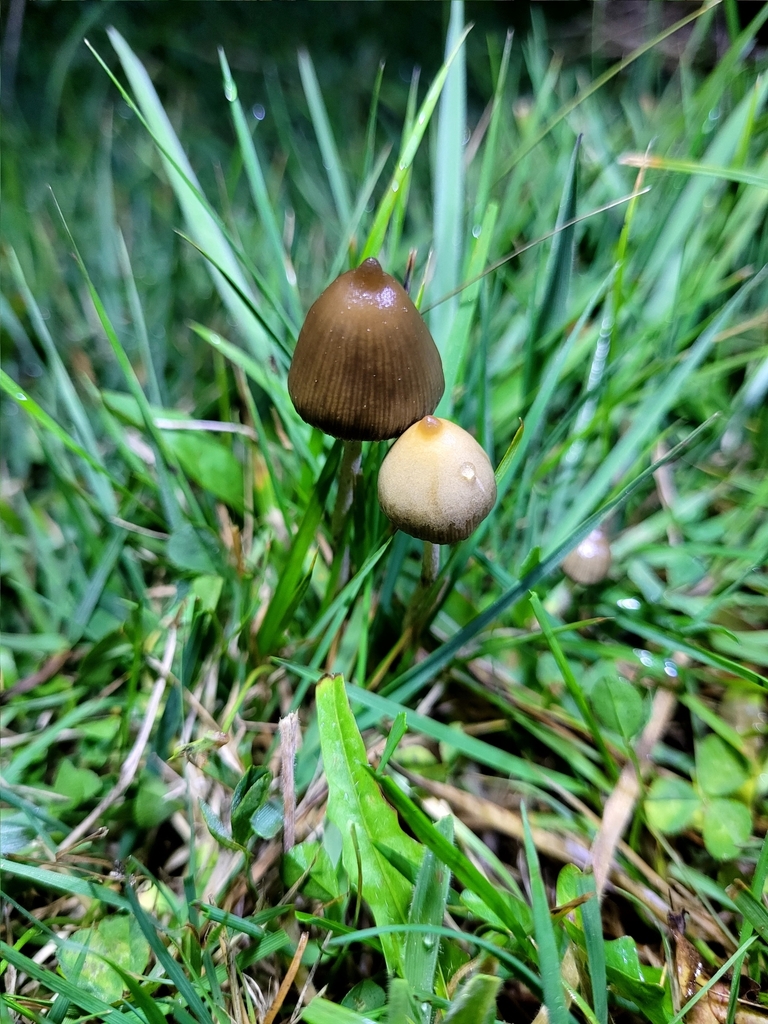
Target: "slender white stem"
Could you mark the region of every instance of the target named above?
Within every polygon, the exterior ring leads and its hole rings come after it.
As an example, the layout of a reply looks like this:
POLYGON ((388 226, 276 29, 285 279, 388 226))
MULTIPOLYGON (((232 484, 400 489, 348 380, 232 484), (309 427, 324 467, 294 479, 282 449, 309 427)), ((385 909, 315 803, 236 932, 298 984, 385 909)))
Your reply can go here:
POLYGON ((345 519, 353 501, 355 481, 360 472, 361 464, 362 443, 358 441, 344 441, 342 459, 339 474, 339 481, 337 497, 332 522, 332 532, 334 539, 338 539, 342 531, 345 519))
POLYGON ((425 541, 424 543, 421 578, 421 585, 424 590, 428 588, 436 581, 440 567, 440 545, 425 541))

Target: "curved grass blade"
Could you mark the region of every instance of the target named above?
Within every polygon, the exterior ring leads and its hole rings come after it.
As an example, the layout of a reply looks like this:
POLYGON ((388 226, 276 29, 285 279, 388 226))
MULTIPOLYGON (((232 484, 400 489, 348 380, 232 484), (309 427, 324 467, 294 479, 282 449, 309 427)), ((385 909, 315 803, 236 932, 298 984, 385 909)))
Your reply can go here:
POLYGON ((488 204, 494 174, 498 151, 499 134, 505 109, 503 102, 503 96, 508 70, 514 30, 509 29, 507 33, 494 92, 492 111, 483 153, 483 157, 479 179, 476 190, 473 221, 477 224, 481 222, 488 204))
MULTIPOLYGON (((249 290, 236 258, 221 229, 211 214, 207 203, 200 202, 201 190, 195 174, 162 105, 146 70, 122 36, 114 27, 109 27, 108 36, 120 60, 153 139, 157 140, 166 172, 190 230, 202 248, 212 254, 218 264, 226 268, 230 277, 238 283, 243 291, 249 290)), ((265 335, 253 320, 248 309, 226 281, 216 272, 212 273, 221 298, 240 326, 254 354, 265 360, 270 353, 265 335)))
MULTIPOLYGON (((256 301, 247 291, 213 256, 194 240, 183 232, 177 229, 176 233, 199 252, 223 278, 258 322, 263 329, 282 350, 287 358, 290 358, 291 352, 277 332, 260 310, 256 301)), ((262 278, 260 283, 265 283, 262 278)))
POLYGON ((573 99, 569 101, 545 124, 543 128, 525 143, 516 154, 505 163, 499 175, 499 179, 504 177, 527 155, 560 123, 575 109, 604 85, 628 67, 644 54, 693 21, 705 14, 721 0, 708 0, 697 10, 662 31, 618 62, 580 91, 573 99))
POLYGON ((293 319, 298 323, 303 317, 296 286, 295 275, 290 267, 264 177, 260 161, 253 141, 223 47, 219 47, 218 53, 224 84, 224 94, 230 105, 236 134, 252 197, 264 229, 274 264, 282 269, 283 290, 289 305, 293 319))
POLYGON ((547 1009, 549 1024, 567 1024, 568 1016, 560 973, 561 967, 557 949, 557 944, 536 848, 532 837, 525 803, 521 803, 521 811, 524 833, 524 846, 529 873, 534 926, 544 993, 544 1002, 547 1009))
POLYGON ((560 326, 565 318, 574 257, 575 225, 571 223, 576 215, 578 176, 578 157, 582 136, 578 135, 568 168, 555 226, 555 232, 546 272, 541 300, 525 345, 522 394, 526 399, 536 384, 536 346, 546 334, 560 326))
MULTIPOLYGON (((454 307, 455 311, 448 320, 448 335, 441 347, 445 380, 445 390, 435 415, 449 416, 453 405, 453 392, 460 370, 465 366, 470 340, 470 333, 480 293, 481 278, 461 292, 461 297, 454 307)), ((477 278, 486 262, 498 214, 498 204, 491 202, 487 209, 473 246, 466 275, 470 280, 477 278)), ((449 305, 437 307, 449 309, 449 305)))
POLYGON ((380 926, 356 930, 334 936, 328 943, 328 947, 349 945, 355 942, 362 942, 388 934, 407 934, 411 932, 436 936, 455 940, 459 934, 463 940, 481 949, 506 965, 516 977, 520 978, 536 995, 541 996, 542 990, 541 979, 525 964, 503 947, 473 934, 463 933, 442 926, 407 924, 380 926))
POLYGON ((153 921, 142 906, 132 886, 128 885, 126 889, 127 899, 134 917, 139 925, 157 960, 164 970, 169 983, 173 985, 195 1015, 200 1024, 213 1024, 213 1018, 179 963, 175 960, 161 940, 153 921))
MULTIPOLYGON (((129 910, 130 906, 127 900, 109 887, 82 878, 46 869, 0 857, 0 872, 28 881, 45 889, 51 889, 75 896, 96 900, 120 910, 129 910)), ((78 717, 78 721, 93 714, 93 709, 86 707, 86 712, 78 717)))
POLYGON ((410 729, 450 746, 472 760, 487 765, 500 773, 543 788, 559 787, 575 793, 587 791, 582 783, 565 774, 548 768, 544 768, 483 741, 403 706, 394 700, 347 683, 347 692, 351 700, 369 709, 374 714, 360 721, 361 728, 366 728, 382 718, 394 719, 403 712, 410 729))
POLYGON ((170 453, 163 440, 161 432, 156 426, 151 408, 129 359, 109 318, 102 301, 92 282, 78 248, 57 201, 54 195, 53 200, 73 249, 73 253, 100 322, 130 391, 139 406, 144 424, 152 442, 156 458, 156 468, 164 510, 170 524, 175 531, 184 524, 184 517, 169 474, 167 462, 171 460, 177 470, 177 481, 183 491, 193 518, 202 524, 203 518, 199 505, 175 459, 169 457, 170 453))
POLYGON ((768 178, 755 171, 718 166, 691 161, 681 160, 638 153, 628 153, 619 158, 618 163, 636 168, 664 170, 689 175, 701 175, 755 186, 764 189, 768 189, 768 178))
MULTIPOLYGON (((20 292, 36 334, 44 349, 52 375, 56 393, 61 397, 83 447, 87 450, 92 460, 103 470, 103 463, 92 427, 85 410, 55 345, 37 304, 28 286, 16 253, 11 247, 6 252, 13 279, 20 292)), ((92 473, 89 462, 87 472, 94 494, 106 517, 116 515, 117 509, 114 494, 101 475, 92 473)))
POLYGON ((380 154, 371 170, 364 179, 364 183, 348 222, 344 227, 341 240, 332 263, 327 281, 328 285, 342 272, 345 263, 349 258, 350 252, 354 247, 356 234, 371 196, 382 173, 391 152, 391 145, 386 145, 380 154))
POLYGON ((660 423, 682 391, 688 380, 710 351, 716 338, 752 292, 768 278, 767 264, 749 282, 742 286, 692 345, 683 360, 678 363, 659 385, 650 389, 646 397, 635 412, 632 424, 602 462, 592 477, 578 493, 559 523, 557 535, 558 540, 572 530, 582 517, 588 513, 609 489, 616 477, 635 461, 644 444, 658 432, 660 423))
MULTIPOLYGON (((445 914, 450 882, 450 872, 432 850, 427 850, 418 871, 408 918, 409 924, 441 925, 445 914)), ((432 993, 439 946, 437 941, 427 942, 416 933, 409 933, 406 937, 403 961, 404 975, 412 990, 432 993)), ((437 822, 436 829, 450 843, 453 838, 453 820, 450 815, 437 822)), ((424 1024, 429 1024, 431 1017, 431 1007, 427 1004, 421 1004, 421 1016, 424 1024)))
POLYGON ((303 577, 303 563, 321 520, 328 495, 336 473, 341 456, 342 444, 337 441, 329 454, 293 542, 286 566, 281 573, 279 581, 257 635, 257 643, 262 654, 271 653, 276 646, 288 612, 294 601, 303 577))
POLYGON ((307 49, 301 48, 298 53, 299 71, 312 122, 320 149, 324 165, 327 171, 330 186, 339 219, 342 224, 349 222, 351 215, 351 207, 348 189, 332 130, 311 57, 307 49))
POLYGON ((30 417, 68 449, 80 458, 95 471, 107 477, 115 488, 129 497, 130 492, 111 476, 108 470, 96 460, 55 421, 51 416, 36 403, 34 399, 0 368, 0 388, 27 413, 30 417))
POLYGON ((412 130, 403 141, 396 169, 386 192, 379 204, 369 235, 360 257, 361 261, 371 256, 376 256, 381 250, 388 225, 396 203, 399 189, 403 186, 408 172, 417 152, 442 90, 449 69, 472 26, 471 24, 466 26, 448 58, 436 76, 420 108, 412 130))

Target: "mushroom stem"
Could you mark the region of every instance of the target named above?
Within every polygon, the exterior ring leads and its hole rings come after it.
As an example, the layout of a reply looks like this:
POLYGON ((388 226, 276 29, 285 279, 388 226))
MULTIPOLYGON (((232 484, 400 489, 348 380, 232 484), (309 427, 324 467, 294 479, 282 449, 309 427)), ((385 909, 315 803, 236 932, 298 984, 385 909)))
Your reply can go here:
POLYGON ((434 583, 438 576, 440 565, 440 545, 427 541, 424 542, 421 577, 421 588, 425 591, 434 583))
POLYGON ((343 452, 339 475, 338 491, 332 521, 332 533, 335 541, 341 534, 345 519, 352 505, 355 481, 360 472, 361 464, 362 443, 358 441, 345 441, 343 443, 343 452))

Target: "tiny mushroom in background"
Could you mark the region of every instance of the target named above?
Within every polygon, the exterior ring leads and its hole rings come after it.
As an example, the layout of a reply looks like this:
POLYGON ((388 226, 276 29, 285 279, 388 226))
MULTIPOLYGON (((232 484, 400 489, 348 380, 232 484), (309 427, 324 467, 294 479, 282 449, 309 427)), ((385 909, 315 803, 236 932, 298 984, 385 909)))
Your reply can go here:
POLYGON ((427 543, 424 554, 424 580, 429 583, 437 574, 438 561, 436 545, 454 543, 468 537, 493 508, 496 498, 496 485, 493 468, 486 453, 473 437, 457 425, 447 420, 428 415, 412 426, 396 441, 382 462, 378 480, 378 494, 381 508, 395 527, 427 543))
POLYGON ((611 550, 609 542, 603 530, 599 528, 594 530, 585 538, 567 555, 562 564, 563 571, 574 582, 586 585, 594 584, 602 581, 607 577, 611 564, 611 550))
POLYGON ((441 358, 426 324, 403 287, 371 257, 333 281, 310 308, 299 335, 288 376, 288 390, 296 410, 306 422, 345 442, 334 522, 334 534, 338 534, 351 503, 354 477, 359 472, 361 441, 378 441, 396 437, 436 407, 445 389, 441 358))

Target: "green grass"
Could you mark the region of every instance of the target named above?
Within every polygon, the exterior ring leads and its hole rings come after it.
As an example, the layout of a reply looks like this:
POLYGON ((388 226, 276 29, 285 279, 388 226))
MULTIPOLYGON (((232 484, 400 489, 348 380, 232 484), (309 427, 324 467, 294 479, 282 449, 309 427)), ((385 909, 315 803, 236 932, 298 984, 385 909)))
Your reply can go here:
POLYGON ((253 118, 255 78, 220 50, 221 91, 206 97, 167 88, 163 65, 115 30, 91 32, 85 91, 64 87, 74 40, 64 40, 48 81, 40 132, 16 111, 4 118, 3 338, 0 651, 2 931, 0 1020, 227 1024, 231 1021, 454 1022, 548 1020, 669 1024, 692 998, 725 1001, 728 1023, 752 1021, 729 967, 767 1003, 765 688, 768 684, 768 65, 754 39, 768 5, 744 28, 732 0, 683 13, 691 34, 673 62, 650 16, 643 45, 618 65, 565 62, 549 47, 544 20, 506 40, 471 29, 459 2, 446 9, 445 65, 406 83, 374 53, 365 89, 342 100, 310 45, 257 80, 268 117, 253 118), (436 584, 420 588, 421 543, 391 531, 376 502, 376 477, 385 445, 364 444, 362 474, 340 538, 331 529, 341 446, 298 420, 287 393, 287 367, 304 312, 333 276, 373 254, 402 280, 410 250, 416 251, 413 285, 443 357, 448 388, 439 410, 476 434, 497 467, 499 501, 472 538, 444 551, 436 584), (588 588, 564 578, 561 559, 599 524, 612 540, 610 575, 588 588), (691 990, 678 980, 681 949, 666 914, 680 912, 704 972, 691 990), (717 23, 729 43, 716 61, 707 44, 717 23))

